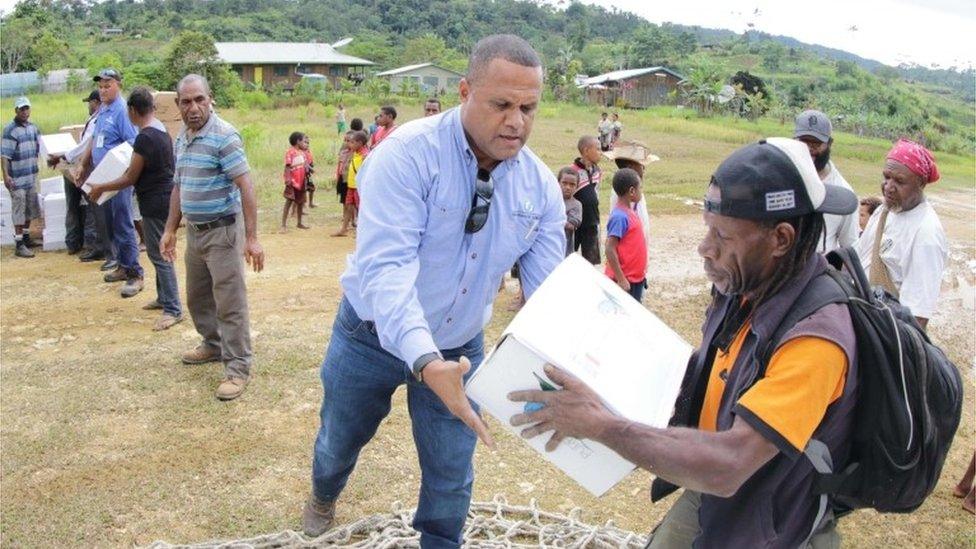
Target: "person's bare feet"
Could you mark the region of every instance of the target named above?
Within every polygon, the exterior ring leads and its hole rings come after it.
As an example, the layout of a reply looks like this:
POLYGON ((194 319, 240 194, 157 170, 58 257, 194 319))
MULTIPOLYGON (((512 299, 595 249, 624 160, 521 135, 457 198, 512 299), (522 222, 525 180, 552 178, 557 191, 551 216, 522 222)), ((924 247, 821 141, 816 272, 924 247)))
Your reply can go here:
POLYGON ((964 498, 968 493, 964 488, 958 485, 953 488, 952 495, 957 498, 964 498))
POLYGON ((976 488, 972 488, 968 493, 963 500, 962 506, 964 509, 972 514, 976 515, 976 488))
POLYGON ((279 230, 279 233, 283 234, 288 232, 288 230, 286 226, 284 225, 282 225, 279 230))
POLYGON ((336 232, 331 234, 332 237, 343 237, 347 236, 347 232, 342 230, 336 232))
POLYGON ((297 227, 299 229, 310 229, 310 227, 306 225, 302 224, 298 224, 297 227))

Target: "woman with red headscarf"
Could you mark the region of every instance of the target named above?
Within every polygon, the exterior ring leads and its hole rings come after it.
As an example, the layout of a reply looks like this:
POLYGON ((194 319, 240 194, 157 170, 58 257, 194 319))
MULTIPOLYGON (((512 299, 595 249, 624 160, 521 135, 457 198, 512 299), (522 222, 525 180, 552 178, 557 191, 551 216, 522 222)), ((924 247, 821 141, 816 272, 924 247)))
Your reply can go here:
POLYGON ((909 308, 924 329, 935 311, 948 253, 947 241, 943 227, 935 211, 925 198, 924 188, 940 179, 934 156, 923 145, 904 139, 898 141, 888 153, 883 171, 882 189, 884 204, 874 212, 855 246, 861 262, 873 285, 882 286, 909 308))

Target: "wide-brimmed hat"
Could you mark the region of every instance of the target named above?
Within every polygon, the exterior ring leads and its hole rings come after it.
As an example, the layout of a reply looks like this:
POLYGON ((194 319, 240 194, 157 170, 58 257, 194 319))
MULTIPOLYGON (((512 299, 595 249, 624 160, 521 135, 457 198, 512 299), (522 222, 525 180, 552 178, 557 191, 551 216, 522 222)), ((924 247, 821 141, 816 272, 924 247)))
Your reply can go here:
POLYGON ((611 160, 630 160, 646 166, 653 162, 659 161, 660 157, 651 153, 646 145, 640 142, 634 141, 618 141, 612 150, 604 151, 602 155, 611 160))

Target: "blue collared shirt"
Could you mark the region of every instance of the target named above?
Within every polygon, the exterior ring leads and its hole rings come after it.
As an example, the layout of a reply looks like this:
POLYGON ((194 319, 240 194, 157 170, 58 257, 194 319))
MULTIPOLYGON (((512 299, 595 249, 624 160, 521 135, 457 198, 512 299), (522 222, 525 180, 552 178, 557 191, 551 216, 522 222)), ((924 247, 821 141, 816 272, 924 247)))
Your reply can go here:
POLYGON ((98 111, 96 120, 91 154, 93 166, 97 166, 109 151, 125 141, 132 145, 137 135, 138 131, 128 118, 126 102, 120 94, 111 104, 101 104, 98 111))
POLYGON ((459 107, 438 115, 409 122, 387 137, 367 158, 357 177, 361 200, 355 253, 350 255, 341 282, 345 295, 361 319, 374 321, 382 347, 405 362, 407 369, 423 354, 460 346, 479 334, 491 316, 491 306, 505 272, 518 262, 525 296, 529 297, 562 260, 565 252, 565 211, 561 192, 552 171, 525 146, 515 157, 502 162, 492 171, 494 190, 487 223, 478 233, 466 234, 464 229, 475 188, 477 162, 462 129, 459 107))
POLYGON ((242 208, 240 192, 233 180, 250 171, 241 137, 233 126, 219 118, 215 113, 211 113, 209 119, 200 130, 191 134, 184 125, 174 144, 176 161, 174 179, 179 188, 182 214, 189 222, 200 223, 212 221, 222 217, 239 213, 242 208))

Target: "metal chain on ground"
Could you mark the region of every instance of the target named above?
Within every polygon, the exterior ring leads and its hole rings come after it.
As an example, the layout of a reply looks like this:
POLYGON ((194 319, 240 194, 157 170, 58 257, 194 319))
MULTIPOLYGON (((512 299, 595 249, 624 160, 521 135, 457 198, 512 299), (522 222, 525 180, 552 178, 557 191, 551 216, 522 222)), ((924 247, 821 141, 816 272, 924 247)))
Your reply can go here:
MULTIPOLYGON (((640 549, 648 542, 645 536, 619 529, 610 520, 600 527, 581 522, 581 509, 575 507, 567 516, 541 510, 534 499, 526 506, 510 505, 504 497, 496 495, 492 502, 475 502, 471 504, 463 536, 465 549, 525 549, 539 547, 578 549, 640 549)), ((415 510, 405 510, 400 502, 394 502, 390 513, 370 516, 343 526, 337 526, 316 539, 309 539, 302 534, 291 530, 240 540, 214 541, 185 545, 175 545, 160 541, 153 542, 147 549, 312 549, 327 548, 350 549, 370 549, 419 548, 419 535, 411 525, 415 510)))

